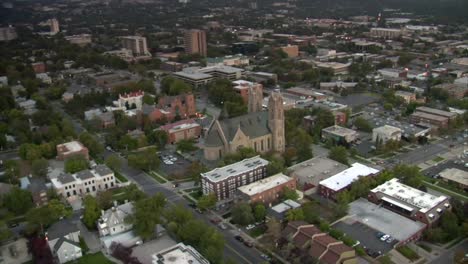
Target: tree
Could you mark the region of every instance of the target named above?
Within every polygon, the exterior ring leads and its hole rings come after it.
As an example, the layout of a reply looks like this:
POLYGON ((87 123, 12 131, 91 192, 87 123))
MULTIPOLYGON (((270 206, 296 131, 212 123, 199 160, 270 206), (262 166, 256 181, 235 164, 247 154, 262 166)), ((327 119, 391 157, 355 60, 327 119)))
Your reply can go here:
POLYGON ((289 200, 287 199, 293 200, 295 201, 299 199, 299 196, 295 189, 290 189, 289 187, 285 187, 283 188, 282 199, 285 200, 289 200))
POLYGON ((286 219, 289 221, 295 221, 304 220, 305 218, 303 210, 301 208, 298 208, 290 210, 286 213, 286 219))
POLYGON ((402 183, 406 184, 415 188, 419 188, 422 184, 422 180, 424 176, 421 174, 420 169, 416 166, 402 164, 397 166, 393 168, 393 174, 402 181, 402 183))
POLYGON ((95 157, 100 154, 104 151, 104 147, 89 133, 87 132, 83 132, 79 137, 79 141, 88 148, 89 152, 90 155, 94 157, 95 157))
POLYGON ((259 222, 264 220, 266 216, 267 211, 266 210, 265 206, 262 204, 257 204, 254 208, 254 215, 256 222, 259 222))
POLYGON ((41 207, 36 207, 31 210, 26 214, 26 218, 28 223, 28 231, 33 232, 39 230, 43 233, 45 227, 50 225, 55 222, 62 217, 69 216, 71 213, 71 211, 67 210, 64 204, 58 200, 54 199, 48 202, 48 204, 41 207))
POLYGON ((11 237, 13 233, 12 232, 7 226, 5 222, 1 220, 0 221, 0 242, 4 242, 2 241, 6 240, 11 237))
POLYGON ((8 160, 4 162, 5 170, 5 176, 8 180, 10 184, 14 184, 17 183, 20 175, 20 169, 18 161, 14 160, 8 160))
POLYGON ((122 163, 118 155, 116 154, 111 154, 106 158, 105 163, 108 167, 115 171, 119 171, 121 168, 122 163))
POLYGON ((254 223, 255 222, 255 218, 252 212, 252 209, 250 205, 244 202, 241 202, 234 205, 231 211, 232 219, 233 222, 239 224, 243 226, 254 223))
POLYGON ((113 195, 112 191, 108 190, 109 191, 104 191, 98 192, 97 197, 98 206, 103 210, 106 210, 112 207, 113 203, 113 195))
POLYGON ((146 148, 146 149, 130 155, 128 157, 128 164, 132 167, 137 169, 146 170, 144 171, 154 170, 158 168, 160 163, 159 157, 158 157, 156 148, 146 148))
POLYGON ((162 130, 156 130, 149 133, 148 138, 148 142, 151 144, 155 144, 160 148, 164 148, 168 141, 168 133, 162 130))
POLYGON ((272 241, 277 241, 281 236, 281 223, 279 222, 275 219, 271 219, 271 220, 267 222, 267 230, 266 235, 271 238, 272 241))
POLYGON ((216 205, 217 199, 216 195, 214 193, 210 193, 210 194, 202 196, 198 201, 197 206, 199 209, 204 210, 210 209, 214 207, 216 205))
POLYGON ((125 200, 133 201, 137 201, 146 198, 147 196, 144 192, 140 190, 136 184, 133 183, 123 188, 124 192, 124 196, 125 200))
POLYGON ((101 208, 100 208, 96 198, 90 195, 86 195, 83 201, 84 208, 83 219, 84 224, 90 229, 95 229, 96 227, 96 221, 98 220, 100 216, 100 212, 101 208))
POLYGON ((195 146, 195 141, 192 139, 183 139, 176 143, 176 147, 178 151, 185 152, 190 152, 194 151, 198 149, 199 148, 195 146))
POLYGON ((349 164, 348 159, 348 153, 345 147, 341 146, 335 146, 330 149, 328 156, 331 159, 347 165, 349 164))
POLYGON ((372 125, 365 119, 361 117, 357 117, 354 121, 354 124, 356 127, 358 129, 365 132, 372 132, 372 125))
POLYGON ((48 165, 49 165, 47 160, 43 158, 42 158, 40 159, 39 159, 32 161, 31 169, 33 176, 39 177, 43 177, 47 176, 48 169, 48 165))
POLYGON ((134 212, 134 228, 136 233, 144 239, 148 239, 153 236, 156 225, 161 223, 161 218, 167 199, 160 193, 158 193, 152 197, 140 200, 135 203, 134 212))
POLYGON ((8 210, 16 215, 21 215, 26 213, 29 209, 33 207, 32 197, 30 192, 26 190, 23 190, 17 187, 13 187, 13 188, 10 192, 3 196, 3 204, 8 210))
POLYGON ((450 211, 445 211, 441 218, 441 226, 444 232, 446 232, 449 238, 452 239, 458 236, 460 231, 460 227, 458 223, 458 219, 454 213, 450 211))
POLYGON ((193 161, 187 169, 187 174, 191 176, 189 177, 196 182, 194 183, 198 184, 200 181, 201 172, 202 173, 203 173, 207 171, 207 169, 203 164, 198 161, 193 161))
POLYGON ((72 174, 83 170, 88 169, 89 165, 88 162, 83 156, 79 155, 78 156, 74 156, 69 158, 65 161, 65 172, 69 173, 73 173, 72 174))

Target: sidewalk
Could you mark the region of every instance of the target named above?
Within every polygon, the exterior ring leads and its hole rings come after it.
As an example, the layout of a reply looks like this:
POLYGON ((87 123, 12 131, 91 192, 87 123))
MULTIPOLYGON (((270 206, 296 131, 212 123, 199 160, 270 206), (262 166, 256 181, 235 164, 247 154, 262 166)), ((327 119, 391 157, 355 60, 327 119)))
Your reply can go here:
POLYGON ((395 249, 392 249, 388 254, 391 259, 394 263, 403 264, 408 264, 413 263, 410 261, 395 249))

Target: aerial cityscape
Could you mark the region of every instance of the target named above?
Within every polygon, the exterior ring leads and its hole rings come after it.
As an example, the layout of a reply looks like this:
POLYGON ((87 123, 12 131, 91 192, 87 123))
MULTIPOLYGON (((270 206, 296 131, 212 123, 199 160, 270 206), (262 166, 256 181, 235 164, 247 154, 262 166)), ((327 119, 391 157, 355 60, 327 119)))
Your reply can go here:
POLYGON ((1 0, 0 5, 0 264, 268 264, 468 264, 468 1, 462 0, 15 0, 1 0))

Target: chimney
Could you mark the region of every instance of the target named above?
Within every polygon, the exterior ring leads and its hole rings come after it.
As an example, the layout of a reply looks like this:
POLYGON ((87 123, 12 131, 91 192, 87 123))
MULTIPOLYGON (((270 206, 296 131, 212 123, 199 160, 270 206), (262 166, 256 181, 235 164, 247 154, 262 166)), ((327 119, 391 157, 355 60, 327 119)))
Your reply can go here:
POLYGON ((101 216, 104 216, 105 212, 104 210, 101 210, 101 216))
POLYGON ((115 199, 113 202, 114 207, 117 207, 118 205, 117 201, 115 199))

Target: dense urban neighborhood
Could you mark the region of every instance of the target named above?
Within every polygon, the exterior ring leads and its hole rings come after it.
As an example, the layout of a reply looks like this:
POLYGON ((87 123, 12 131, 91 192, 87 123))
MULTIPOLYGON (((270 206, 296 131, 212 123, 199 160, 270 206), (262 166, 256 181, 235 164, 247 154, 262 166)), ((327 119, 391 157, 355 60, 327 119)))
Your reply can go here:
POLYGON ((322 264, 423 264, 468 263, 468 1, 428 1, 256 0, 223 1, 170 0, 4 0, 0 8, 0 263, 157 264, 258 264, 263 263, 322 264))

